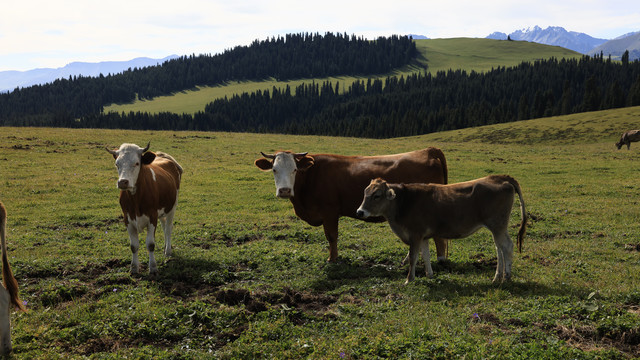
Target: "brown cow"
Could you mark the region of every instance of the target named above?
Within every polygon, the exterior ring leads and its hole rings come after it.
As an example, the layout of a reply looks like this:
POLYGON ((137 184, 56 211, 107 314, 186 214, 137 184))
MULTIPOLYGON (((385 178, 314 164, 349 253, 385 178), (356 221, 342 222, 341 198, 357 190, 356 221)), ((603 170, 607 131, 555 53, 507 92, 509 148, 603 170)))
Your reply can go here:
POLYGON ((134 144, 123 144, 116 150, 106 150, 113 155, 119 175, 117 185, 120 190, 120 203, 130 240, 132 254, 131 273, 138 273, 139 269, 138 252, 139 244, 138 233, 147 228, 146 245, 149 255, 149 271, 151 275, 157 273, 157 264, 154 256, 155 244, 155 232, 159 218, 162 223, 165 241, 165 256, 171 256, 171 235, 183 168, 169 155, 161 152, 155 153, 148 151, 149 147, 141 148, 134 144))
POLYGON ((484 178, 450 185, 428 184, 390 184, 381 179, 373 179, 364 192, 364 198, 357 212, 359 217, 382 216, 386 218, 395 234, 405 243, 409 245, 409 273, 405 284, 414 280, 418 253, 421 251, 428 278, 433 275, 427 241, 430 237, 463 238, 472 234, 482 227, 486 227, 492 232, 497 252, 497 267, 494 281, 510 280, 513 251, 513 243, 508 234, 508 225, 514 200, 514 191, 518 194, 520 200, 522 221, 518 235, 518 247, 520 252, 526 225, 526 216, 525 206, 520 187, 516 180, 506 175, 492 175, 484 178))
MULTIPOLYGON (((308 155, 304 153, 296 154, 287 151, 269 155, 262 153, 264 157, 256 160, 255 165, 264 171, 273 170, 275 180, 277 197, 290 199, 297 216, 313 226, 323 225, 325 235, 329 243, 329 261, 335 261, 338 256, 337 244, 339 218, 343 216, 357 218, 356 211, 361 201, 362 192, 372 178, 381 177, 393 182, 429 182, 447 184, 448 175, 445 157, 440 149, 431 147, 423 150, 384 156, 347 156, 327 154, 308 155)), ((445 239, 435 238, 438 260, 446 259, 447 243, 445 239)), ((366 220, 373 222, 383 222, 384 218, 379 217, 366 220)))
POLYGON ((630 148, 630 143, 640 141, 640 130, 631 130, 624 132, 621 136, 620 141, 615 144, 618 150, 621 149, 622 145, 627 145, 628 151, 630 148))
POLYGON ((0 201, 0 243, 2 251, 2 269, 3 287, 0 286, 0 354, 4 355, 8 354, 12 351, 11 334, 10 309, 10 304, 12 304, 20 310, 26 311, 19 297, 18 288, 18 284, 12 272, 8 259, 6 241, 6 222, 7 214, 4 205, 0 201))

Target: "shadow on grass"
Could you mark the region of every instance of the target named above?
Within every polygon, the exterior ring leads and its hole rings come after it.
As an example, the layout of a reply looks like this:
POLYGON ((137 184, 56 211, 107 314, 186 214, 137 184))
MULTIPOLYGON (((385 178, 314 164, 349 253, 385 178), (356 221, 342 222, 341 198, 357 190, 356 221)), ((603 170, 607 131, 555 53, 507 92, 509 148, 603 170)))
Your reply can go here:
POLYGON ((184 297, 188 297, 196 295, 204 295, 215 292, 220 286, 233 281, 236 279, 236 272, 241 264, 231 265, 227 265, 219 261, 207 258, 202 258, 184 257, 179 254, 174 254, 171 258, 164 262, 159 268, 158 274, 154 276, 146 275, 145 277, 157 284, 159 290, 166 295, 184 297))
MULTIPOLYGON (((416 281, 406 286, 424 286, 428 290, 428 295, 433 298, 453 298, 484 295, 489 291, 497 289, 504 289, 514 296, 522 297, 555 295, 559 296, 571 294, 582 293, 582 289, 575 288, 565 284, 551 286, 527 279, 523 280, 518 277, 518 272, 514 273, 511 281, 496 283, 492 282, 496 269, 496 258, 485 258, 481 253, 471 257, 468 261, 458 262, 447 261, 431 263, 434 274, 433 278, 429 279, 425 277, 425 269, 421 260, 418 264, 416 270, 416 281)), ((391 282, 397 282, 399 288, 403 286, 408 273, 408 265, 401 266, 399 261, 395 264, 382 264, 364 260, 352 260, 340 258, 338 262, 326 264, 323 269, 325 277, 312 282, 311 287, 314 291, 321 292, 331 291, 346 285, 356 285, 372 278, 387 279, 391 282)))

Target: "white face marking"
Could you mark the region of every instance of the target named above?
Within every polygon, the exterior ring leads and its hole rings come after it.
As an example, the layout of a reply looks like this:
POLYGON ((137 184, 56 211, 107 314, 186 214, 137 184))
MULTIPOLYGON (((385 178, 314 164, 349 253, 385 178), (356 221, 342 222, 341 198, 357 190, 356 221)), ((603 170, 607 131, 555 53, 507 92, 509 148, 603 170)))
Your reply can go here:
POLYGON ((135 186, 139 174, 141 163, 141 157, 144 149, 134 144, 122 144, 116 152, 117 156, 115 163, 118 170, 118 174, 119 176, 117 185, 120 190, 127 190, 134 194, 136 190, 135 186))
POLYGON ((289 198, 294 196, 294 190, 295 178, 297 170, 297 165, 293 154, 282 152, 277 154, 276 155, 273 164, 272 170, 274 174, 276 189, 276 197, 289 198))

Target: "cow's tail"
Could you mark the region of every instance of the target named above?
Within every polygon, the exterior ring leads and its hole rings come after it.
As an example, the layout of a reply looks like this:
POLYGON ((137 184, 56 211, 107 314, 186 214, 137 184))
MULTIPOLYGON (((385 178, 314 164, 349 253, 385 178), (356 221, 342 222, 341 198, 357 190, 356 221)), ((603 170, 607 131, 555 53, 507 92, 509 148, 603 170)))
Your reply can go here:
POLYGON ((446 159, 444 154, 441 149, 433 147, 432 147, 428 150, 430 150, 430 156, 432 156, 439 160, 442 166, 443 176, 443 180, 444 180, 443 184, 448 184, 448 169, 446 159))
POLYGON ((2 274, 4 286, 9 294, 11 303, 19 309, 19 310, 26 311, 25 307, 19 297, 18 284, 14 276, 8 260, 6 241, 6 210, 0 202, 0 242, 2 253, 2 274))
POLYGON ((527 213, 525 208, 525 204, 522 193, 521 188, 518 182, 513 178, 509 176, 504 177, 514 188, 518 195, 520 203, 521 215, 521 222, 519 230, 517 237, 518 251, 522 253, 522 246, 523 240, 526 230, 527 213))
MULTIPOLYGON (((443 184, 448 184, 448 169, 446 159, 444 154, 441 149, 433 147, 429 147, 429 157, 433 157, 439 160, 442 168, 443 184)), ((446 253, 445 255, 447 259, 449 256, 449 243, 450 245, 449 239, 440 239, 445 241, 446 247, 446 253)))

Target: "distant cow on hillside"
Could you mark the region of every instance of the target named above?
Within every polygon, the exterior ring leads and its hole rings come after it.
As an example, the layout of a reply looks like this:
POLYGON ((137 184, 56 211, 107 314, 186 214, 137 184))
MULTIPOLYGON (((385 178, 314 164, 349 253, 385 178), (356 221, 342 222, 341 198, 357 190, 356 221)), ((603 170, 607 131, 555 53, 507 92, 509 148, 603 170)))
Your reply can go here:
POLYGON ((522 219, 518 235, 518 247, 520 252, 526 227, 526 215, 525 206, 520 187, 516 180, 506 175, 492 175, 480 179, 448 185, 432 184, 390 184, 381 179, 373 179, 364 192, 364 198, 357 212, 358 216, 365 219, 372 216, 382 216, 387 219, 393 232, 405 243, 409 245, 409 272, 406 283, 414 280, 416 264, 420 251, 425 263, 426 273, 429 278, 433 275, 428 247, 428 238, 435 237, 452 239, 468 237, 484 226, 492 232, 497 252, 497 268, 493 281, 509 280, 511 276, 513 245, 508 233, 508 228, 515 192, 519 196, 522 219))
POLYGON ((183 168, 170 155, 160 152, 155 153, 148 151, 149 143, 144 149, 134 144, 123 144, 116 150, 106 149, 114 157, 119 177, 116 185, 120 190, 120 203, 130 240, 132 254, 131 273, 139 273, 138 249, 139 245, 138 234, 147 229, 146 244, 149 255, 149 272, 154 275, 157 271, 157 264, 154 256, 155 244, 155 234, 158 218, 162 222, 165 241, 165 256, 171 256, 171 235, 183 168))
MULTIPOLYGON (((430 147, 420 150, 398 154, 379 156, 348 156, 329 154, 319 154, 295 153, 284 151, 269 155, 262 153, 264 157, 256 160, 255 165, 263 171, 273 171, 276 188, 276 196, 290 200, 298 217, 313 226, 323 226, 325 235, 329 243, 329 261, 334 262, 338 256, 337 244, 339 218, 343 216, 357 218, 356 211, 361 201, 361 193, 373 178, 380 177, 392 182, 414 182, 446 184, 448 179, 448 170, 444 154, 439 148, 430 147)), ((435 237, 438 260, 445 260, 447 255, 447 240, 435 237)), ((372 222, 383 222, 384 218, 378 217, 365 220, 372 222)))
POLYGON ((640 130, 631 130, 624 132, 621 136, 620 141, 615 144, 617 148, 617 149, 621 149, 622 145, 626 145, 629 151, 630 147, 630 143, 640 141, 640 130))
POLYGON ((6 209, 0 201, 0 243, 2 251, 2 270, 3 286, 0 286, 0 355, 4 355, 8 354, 12 351, 11 334, 10 307, 11 303, 20 310, 26 311, 19 297, 18 290, 18 284, 12 272, 8 259, 6 241, 6 209))

